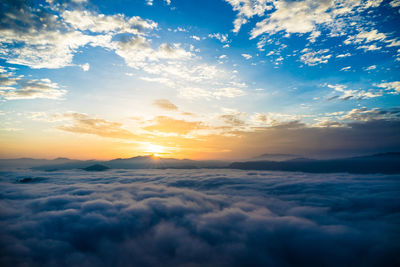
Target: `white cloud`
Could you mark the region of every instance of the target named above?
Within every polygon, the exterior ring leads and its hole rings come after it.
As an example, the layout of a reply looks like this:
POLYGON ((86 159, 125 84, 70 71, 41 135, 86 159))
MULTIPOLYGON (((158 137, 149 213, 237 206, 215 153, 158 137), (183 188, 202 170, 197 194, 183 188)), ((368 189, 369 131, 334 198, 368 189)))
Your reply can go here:
POLYGON ((372 65, 370 66, 365 68, 366 71, 372 70, 376 69, 376 65, 372 65))
POLYGON ((266 46, 267 40, 266 36, 262 36, 257 43, 257 47, 259 51, 263 51, 265 50, 264 48, 265 44, 266 46))
POLYGON ((116 48, 115 52, 124 59, 127 65, 133 68, 142 69, 150 63, 153 62, 158 62, 161 60, 185 60, 190 58, 194 55, 189 51, 182 49, 180 44, 172 44, 164 43, 159 46, 156 50, 152 48, 150 44, 145 38, 140 36, 136 36, 126 40, 115 42, 116 48))
POLYGON ((214 33, 213 34, 209 34, 208 36, 209 38, 213 38, 218 40, 222 43, 226 43, 231 42, 228 39, 228 34, 214 33))
POLYGON ((223 97, 232 98, 240 96, 245 95, 245 92, 242 90, 238 88, 232 87, 223 87, 225 88, 220 88, 218 89, 214 92, 211 94, 217 98, 223 97))
POLYGON ((350 44, 357 45, 358 50, 359 49, 363 49, 367 51, 380 50, 385 44, 387 47, 391 47, 400 46, 400 41, 395 39, 389 39, 387 34, 378 32, 377 30, 373 30, 369 31, 362 31, 356 35, 352 36, 350 36, 343 42, 348 45, 350 44), (375 43, 371 44, 369 44, 373 42, 375 43))
POLYGON ((89 63, 85 63, 85 64, 79 66, 83 69, 82 70, 86 72, 87 70, 88 72, 90 68, 90 64, 89 63))
POLYGON ((363 45, 356 48, 360 49, 364 49, 366 51, 371 51, 380 50, 381 48, 382 47, 378 47, 374 44, 372 45, 363 45))
POLYGON ((144 36, 145 32, 156 28, 157 24, 149 20, 144 20, 139 17, 126 17, 120 14, 114 15, 106 15, 94 13, 86 11, 76 10, 71 11, 65 10, 58 14, 54 14, 50 15, 50 11, 43 7, 37 11, 33 11, 29 8, 25 7, 25 11, 23 8, 15 14, 10 14, 10 18, 26 16, 28 21, 20 27, 16 26, 21 24, 12 19, 6 22, 10 25, 0 30, 2 38, 0 41, 2 45, 0 51, 0 57, 4 58, 8 63, 24 65, 34 68, 61 68, 72 64, 74 54, 81 48, 87 45, 96 46, 100 46, 109 49, 115 49, 115 45, 112 41, 113 36, 118 33, 127 33, 144 36), (30 12, 29 17, 25 14, 30 12), (48 15, 47 18, 43 13, 48 15))
MULTIPOLYGON (((379 91, 375 91, 371 90, 367 91, 363 90, 357 90, 347 89, 347 85, 326 85, 330 88, 334 89, 334 91, 342 93, 342 95, 338 97, 341 100, 345 100, 356 99, 358 100, 372 98, 378 97, 383 95, 383 92, 379 91)), ((333 99, 336 97, 332 97, 329 99, 333 99)))
POLYGON ((393 7, 400 7, 400 0, 394 0, 390 2, 390 5, 393 7))
POLYGON ((245 95, 246 94, 242 89, 234 87, 228 87, 218 88, 211 90, 203 88, 197 87, 182 87, 180 88, 179 89, 179 96, 183 98, 190 99, 198 99, 202 98, 207 99, 213 99, 211 98, 219 99, 223 97, 226 98, 233 98, 245 95))
MULTIPOLYGON (((51 6, 45 4, 34 10, 24 4, 20 10, 11 10, 16 14, 10 14, 7 18, 5 25, 10 27, 1 27, 0 32, 0 58, 6 59, 7 63, 24 65, 33 68, 61 68, 67 66, 78 66, 72 62, 74 55, 86 46, 94 46, 101 47, 113 52, 124 59, 126 65, 143 72, 138 76, 149 82, 158 82, 175 89, 179 92, 187 88, 200 88, 205 91, 205 96, 215 98, 240 96, 242 92, 231 88, 230 82, 234 81, 241 82, 238 78, 231 78, 231 72, 220 69, 213 65, 206 64, 196 57, 194 53, 200 51, 192 46, 188 48, 178 43, 169 43, 153 44, 151 31, 156 30, 158 26, 156 22, 138 17, 128 17, 122 14, 106 15, 84 10, 82 5, 78 10, 62 9, 55 5, 51 6), (28 13, 26 23, 22 24, 16 19, 24 16, 28 13)), ((3 81, 2 96, 9 99, 24 98, 41 98, 60 98, 65 92, 52 83, 46 83, 42 81, 37 86, 36 90, 22 91, 13 88, 15 81, 9 79, 3 81), (43 88, 47 86, 46 93, 43 88)), ((229 42, 228 34, 215 33, 208 36, 217 39, 227 47, 229 42)), ((87 63, 79 66, 85 71, 90 70, 90 65, 87 63)), ((179 27, 173 31, 188 32, 183 28, 179 27)), ((196 40, 201 38, 193 35, 196 40)))
POLYGON ((250 54, 241 54, 242 56, 243 57, 248 60, 249 59, 253 58, 252 57, 250 54))
POLYGON ((176 85, 176 83, 170 79, 161 77, 140 77, 142 80, 150 82, 154 82, 166 85, 170 87, 175 87, 176 85))
POLYGON ((8 100, 31 99, 35 99, 39 98, 44 99, 59 99, 65 95, 67 91, 63 89, 60 89, 59 85, 55 83, 48 79, 28 79, 18 76, 17 77, 11 72, 3 72, 0 76, 0 96, 5 99, 8 100))
POLYGON ((192 36, 190 37, 195 40, 200 41, 200 37, 194 35, 192 36))
POLYGON ((237 17, 234 21, 234 27, 233 32, 239 32, 240 29, 243 24, 247 23, 248 19, 256 15, 259 16, 265 15, 264 14, 266 10, 271 10, 272 6, 266 4, 271 1, 267 0, 224 0, 227 2, 232 5, 234 11, 238 11, 237 17))
MULTIPOLYGON (((327 31, 331 31, 326 36, 333 37, 342 36, 350 32, 355 28, 359 29, 358 25, 363 22, 356 15, 370 8, 376 8, 381 4, 382 0, 370 0, 366 1, 360 0, 343 1, 329 0, 320 1, 308 0, 295 1, 287 0, 258 0, 225 0, 232 5, 234 11, 238 11, 237 16, 234 22, 234 32, 238 32, 243 24, 247 23, 248 19, 252 18, 256 15, 261 18, 250 32, 250 39, 260 37, 258 44, 258 49, 262 52, 266 42, 266 36, 278 33, 282 33, 283 37, 288 37, 292 34, 309 34, 308 40, 313 44, 321 34, 322 30, 327 31)), ((367 40, 372 40, 373 36, 363 36, 362 32, 358 38, 370 38, 367 40)), ((377 49, 376 45, 362 48, 371 50, 377 49)))
POLYGON ((384 1, 382 0, 370 0, 366 1, 366 2, 364 6, 364 8, 377 7, 384 1))
POLYGON ((96 14, 88 11, 75 10, 71 11, 66 10, 59 15, 63 18, 66 23, 72 26, 72 28, 84 31, 84 30, 88 30, 92 32, 101 33, 107 33, 114 32, 123 33, 142 34, 144 30, 151 30, 157 28, 157 23, 149 20, 144 20, 137 16, 130 17, 128 18, 121 14, 113 15, 96 14))
POLYGON ((79 32, 75 32, 61 33, 57 31, 51 32, 39 32, 32 34, 21 35, 11 30, 3 30, 3 38, 1 41, 6 47, 0 50, 0 57, 4 58, 8 63, 28 66, 32 68, 59 68, 71 65, 74 52, 79 48, 94 41, 98 37, 87 36, 79 32), (14 44, 24 44, 21 46, 14 46, 14 44))
MULTIPOLYGON (((289 33, 306 33, 316 31, 316 27, 318 24, 329 23, 333 21, 336 14, 339 11, 333 1, 316 1, 306 0, 304 1, 278 1, 274 2, 275 10, 266 18, 260 22, 257 23, 255 28, 251 32, 251 39, 265 33, 272 34, 282 31, 289 33)), ((347 7, 352 5, 345 2, 342 4, 347 7)))
POLYGON ((392 39, 393 40, 388 40, 389 45, 386 46, 389 47, 400 46, 400 40, 396 40, 392 39))
POLYGON ((314 43, 316 40, 321 34, 321 32, 319 31, 312 31, 308 39, 310 42, 314 43))
POLYGON ((369 108, 363 107, 359 108, 353 109, 346 114, 341 117, 342 120, 364 121, 378 120, 385 119, 399 119, 400 110, 397 108, 392 109, 388 110, 383 110, 379 108, 367 109, 369 108))
POLYGON ((398 81, 393 81, 395 82, 390 82, 378 84, 376 85, 377 87, 384 88, 384 90, 389 92, 391 94, 400 94, 400 82, 398 81))
POLYGON ((175 89, 178 91, 178 96, 183 98, 192 99, 198 99, 202 98, 207 99, 226 97, 230 98, 245 95, 241 88, 247 86, 237 78, 232 78, 228 71, 221 69, 215 65, 211 65, 207 64, 187 61, 188 62, 175 62, 175 64, 168 64, 162 63, 154 64, 152 63, 145 66, 143 70, 149 74, 157 76, 155 77, 146 77, 141 79, 153 82, 157 82, 175 89))
POLYGON ((342 58, 351 56, 351 54, 349 53, 345 53, 347 54, 340 54, 335 57, 337 58, 342 58))
POLYGON ((362 31, 356 35, 354 36, 350 36, 343 42, 346 44, 354 44, 367 43, 377 41, 382 41, 386 39, 387 38, 386 34, 382 33, 380 33, 376 30, 371 30, 373 31, 362 31))
POLYGON ((347 71, 351 69, 351 66, 346 66, 348 67, 344 67, 339 70, 341 71, 347 71))
POLYGON ((330 52, 329 51, 329 49, 324 49, 317 51, 313 51, 308 48, 306 48, 302 50, 302 53, 304 54, 301 55, 300 60, 304 63, 310 66, 313 66, 324 63, 327 63, 329 58, 331 58, 331 55, 326 53, 330 52))

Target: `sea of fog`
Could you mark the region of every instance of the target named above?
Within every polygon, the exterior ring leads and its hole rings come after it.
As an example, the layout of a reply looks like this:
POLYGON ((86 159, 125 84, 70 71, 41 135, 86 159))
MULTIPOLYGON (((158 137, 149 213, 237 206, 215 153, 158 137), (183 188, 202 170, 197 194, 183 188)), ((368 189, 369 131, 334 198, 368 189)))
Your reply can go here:
POLYGON ((0 172, 0 266, 246 266, 400 266, 400 175, 388 175, 313 174, 259 171, 213 170, 114 170, 103 172, 70 171, 48 172, 34 171, 0 172))

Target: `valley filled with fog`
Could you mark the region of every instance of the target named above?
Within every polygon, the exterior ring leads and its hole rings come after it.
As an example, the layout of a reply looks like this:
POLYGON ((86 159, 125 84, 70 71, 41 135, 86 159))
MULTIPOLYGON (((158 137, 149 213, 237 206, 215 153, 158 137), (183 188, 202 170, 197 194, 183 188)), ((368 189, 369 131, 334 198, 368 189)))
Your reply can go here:
POLYGON ((40 265, 65 266, 233 266, 237 265, 300 266, 394 266, 400 264, 400 193, 400 175, 310 174, 291 172, 247 171, 222 169, 160 170, 110 170, 102 172, 87 172, 80 170, 71 170, 50 172, 23 170, 0 173, 0 266, 40 265))

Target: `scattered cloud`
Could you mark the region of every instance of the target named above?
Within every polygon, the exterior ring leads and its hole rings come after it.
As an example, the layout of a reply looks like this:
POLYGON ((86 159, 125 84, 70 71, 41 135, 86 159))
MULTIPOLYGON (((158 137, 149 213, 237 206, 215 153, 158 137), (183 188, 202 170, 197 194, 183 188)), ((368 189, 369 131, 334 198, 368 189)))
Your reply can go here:
POLYGON ((318 34, 317 28, 322 25, 328 27, 333 31, 337 30, 343 27, 340 23, 340 19, 347 15, 351 15, 357 10, 361 10, 366 8, 379 6, 379 1, 370 2, 365 4, 360 1, 349 1, 345 2, 329 1, 316 2, 307 0, 303 1, 291 1, 281 0, 270 3, 274 6, 273 11, 268 14, 265 19, 257 23, 255 28, 251 32, 251 38, 254 38, 263 34, 274 34, 282 31, 288 34, 300 34, 311 33, 310 37, 310 41, 313 41, 318 34))
POLYGON ((378 108, 369 109, 365 107, 361 107, 363 108, 359 108, 353 109, 346 114, 340 118, 344 120, 361 121, 384 120, 400 120, 400 108, 393 108, 386 110, 378 108))
POLYGON ((68 92, 65 90, 60 88, 58 84, 53 82, 49 79, 29 79, 25 77, 21 76, 17 76, 11 71, 4 69, 3 68, 4 72, 0 73, 0 96, 7 100, 34 99, 60 99, 68 92))
POLYGON ((73 133, 84 134, 89 134, 96 135, 102 137, 124 139, 137 139, 138 136, 127 130, 123 128, 123 124, 116 122, 108 121, 103 119, 97 118, 92 118, 86 114, 80 113, 66 113, 61 115, 63 118, 70 121, 70 124, 68 124, 55 127, 60 130, 73 133))
POLYGON ((356 45, 358 49, 363 49, 366 51, 370 51, 379 50, 383 48, 384 46, 391 47, 400 46, 400 41, 396 39, 389 39, 388 35, 384 33, 378 32, 375 28, 375 30, 368 31, 362 30, 356 35, 350 36, 343 42, 348 45, 351 44, 356 45), (372 44, 370 43, 375 42, 372 44))
POLYGON ((234 27, 233 32, 237 33, 238 32, 240 31, 242 25, 247 23, 248 19, 249 19, 256 15, 261 16, 266 12, 264 11, 272 9, 272 6, 266 4, 270 1, 264 0, 258 0, 254 1, 248 0, 224 0, 227 2, 231 5, 234 11, 238 11, 237 17, 234 21, 234 27))
POLYGON ((175 111, 173 110, 178 110, 178 107, 168 100, 166 99, 158 99, 154 101, 153 104, 158 107, 165 110, 170 110, 175 111))
POLYGON ((376 65, 372 65, 370 66, 365 68, 366 71, 368 71, 376 69, 376 65))
POLYGON ((302 50, 302 53, 304 54, 301 55, 300 60, 304 63, 310 66, 314 66, 320 64, 326 64, 331 57, 333 55, 327 54, 329 51, 329 49, 324 49, 316 51, 314 51, 308 48, 306 48, 302 50))
POLYGON ((180 44, 174 44, 162 43, 156 51, 151 47, 149 42, 145 38, 140 36, 130 37, 132 38, 122 39, 117 42, 116 53, 124 59, 127 65, 133 68, 138 69, 142 69, 146 70, 146 67, 152 62, 158 62, 161 60, 185 60, 190 58, 194 55, 192 53, 183 49, 180 44))
POLYGON ((112 39, 113 36, 120 33, 127 33, 139 35, 143 35, 145 31, 151 30, 157 27, 157 24, 149 20, 144 20, 138 17, 126 17, 120 14, 116 15, 108 15, 98 14, 83 10, 59 10, 55 7, 43 6, 37 9, 22 3, 19 8, 14 8, 14 4, 6 5, 9 10, 5 10, 9 15, 4 18, 0 32, 2 36, 0 53, 0 57, 12 64, 26 65, 32 68, 61 68, 67 66, 72 65, 73 56, 79 49, 87 45, 103 47, 109 49, 115 49, 112 39), (19 18, 24 18, 24 23, 20 23, 19 18), (54 11, 59 11, 59 13, 54 14, 54 11))
POLYGON ((143 127, 143 129, 154 133, 160 132, 165 133, 174 133, 184 135, 196 130, 202 129, 205 127, 201 122, 193 121, 180 120, 165 116, 158 116, 154 118, 154 119, 150 121, 151 125, 143 127))
POLYGON ((202 98, 209 99, 213 98, 218 99, 225 97, 223 98, 233 98, 245 95, 246 93, 240 88, 232 87, 228 87, 216 88, 212 90, 195 87, 183 87, 179 89, 179 96, 189 99, 197 99, 202 98))
POLYGON ((348 37, 344 42, 346 44, 350 44, 354 43, 356 44, 373 42, 374 41, 382 41, 386 39, 387 37, 384 33, 380 33, 376 30, 371 30, 373 31, 362 31, 359 33, 357 35, 348 37))
POLYGON ((400 82, 398 81, 393 81, 395 82, 391 82, 381 83, 376 85, 377 87, 384 88, 384 90, 391 94, 399 94, 400 92, 400 82))
POLYGON ((321 34, 321 32, 319 31, 315 31, 311 32, 311 33, 308 39, 311 43, 314 43, 316 40, 321 34))
POLYGON ((241 54, 244 58, 248 60, 252 58, 253 57, 249 54, 241 54))
POLYGON ((356 47, 359 49, 364 49, 366 51, 371 51, 380 50, 381 48, 382 47, 378 47, 374 44, 372 45, 364 45, 356 47))
POLYGON ((400 0, 394 0, 390 2, 390 5, 393 7, 400 7, 400 0))
POLYGON ((347 85, 328 85, 330 84, 326 85, 330 88, 334 89, 335 92, 339 92, 343 94, 340 96, 335 96, 329 99, 333 99, 337 98, 341 100, 345 100, 356 99, 358 100, 372 98, 378 97, 383 95, 382 91, 371 90, 365 91, 366 90, 361 90, 347 89, 347 85))
POLYGON ((89 63, 85 63, 85 64, 79 66, 83 69, 82 70, 86 72, 87 70, 88 72, 90 68, 90 64, 89 63))
POLYGON ((214 33, 213 34, 209 34, 208 37, 211 38, 219 40, 222 43, 228 43, 230 42, 228 38, 228 34, 214 33))
POLYGON ((347 54, 340 54, 335 57, 337 58, 342 58, 351 56, 351 54, 349 53, 345 53, 347 54))
POLYGON ((145 30, 151 30, 157 28, 157 23, 149 20, 144 20, 138 16, 128 17, 121 14, 113 15, 108 15, 92 13, 88 11, 84 10, 65 10, 59 15, 63 18, 63 22, 69 25, 74 29, 83 31, 87 30, 94 33, 127 33, 136 34, 142 35, 145 30))

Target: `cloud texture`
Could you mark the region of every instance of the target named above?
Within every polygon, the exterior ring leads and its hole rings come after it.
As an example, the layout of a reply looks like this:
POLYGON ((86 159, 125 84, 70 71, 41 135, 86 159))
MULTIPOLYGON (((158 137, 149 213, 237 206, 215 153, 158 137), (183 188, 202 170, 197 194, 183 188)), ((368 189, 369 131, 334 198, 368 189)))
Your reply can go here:
POLYGON ((44 173, 34 172, 2 173, 0 194, 1 198, 0 220, 0 266, 72 265, 87 266, 241 266, 245 265, 292 266, 394 266, 399 264, 400 234, 397 227, 400 222, 399 176, 360 176, 341 174, 313 174, 266 172, 249 172, 225 170, 147 170, 125 171, 116 170, 102 173, 89 173, 78 171, 44 173))

